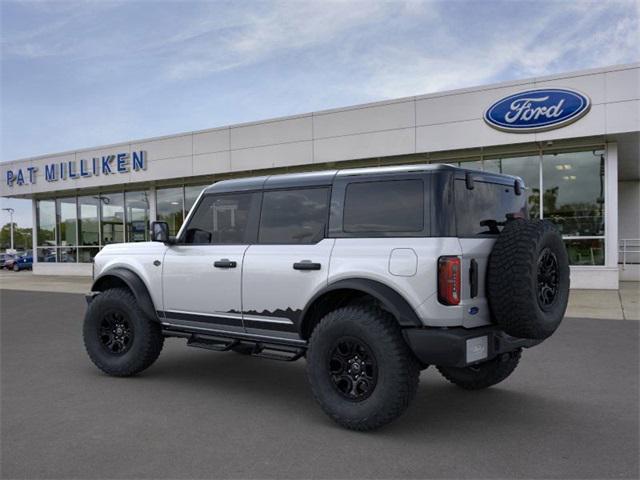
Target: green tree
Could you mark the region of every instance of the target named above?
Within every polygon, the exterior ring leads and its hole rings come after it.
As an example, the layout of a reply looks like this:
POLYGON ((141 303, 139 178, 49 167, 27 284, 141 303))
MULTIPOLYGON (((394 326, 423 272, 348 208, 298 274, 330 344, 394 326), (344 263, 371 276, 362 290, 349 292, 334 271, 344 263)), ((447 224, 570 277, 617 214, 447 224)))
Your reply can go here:
MULTIPOLYGON (((30 250, 32 247, 32 228, 20 228, 14 221, 14 248, 19 249, 30 250)), ((4 250, 10 247, 11 244, 10 239, 10 233, 11 227, 10 223, 6 223, 0 230, 0 248, 4 250)))

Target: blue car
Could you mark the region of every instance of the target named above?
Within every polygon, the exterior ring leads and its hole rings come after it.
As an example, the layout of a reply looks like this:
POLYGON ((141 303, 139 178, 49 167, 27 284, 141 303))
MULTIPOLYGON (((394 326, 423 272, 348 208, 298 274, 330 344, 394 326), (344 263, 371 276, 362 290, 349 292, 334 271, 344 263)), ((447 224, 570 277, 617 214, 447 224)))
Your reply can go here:
POLYGON ((13 271, 17 272, 21 270, 32 269, 33 263, 33 254, 25 254, 17 258, 16 258, 13 264, 13 271))

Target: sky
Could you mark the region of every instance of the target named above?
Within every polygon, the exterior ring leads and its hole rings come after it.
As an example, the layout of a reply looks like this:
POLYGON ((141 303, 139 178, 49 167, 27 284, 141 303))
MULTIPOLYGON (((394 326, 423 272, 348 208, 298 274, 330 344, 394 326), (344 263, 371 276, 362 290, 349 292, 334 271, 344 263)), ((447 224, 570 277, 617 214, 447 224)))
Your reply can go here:
MULTIPOLYGON (((456 1, 188 1, 46 1, 0 1, 1 32, 0 91, 0 161, 188 131, 348 105, 640 60, 640 0, 602 1, 456 1)), ((3 206, 15 207, 20 225, 32 224, 29 202, 2 199, 3 206)), ((7 212, 0 211, 0 225, 8 221, 7 212)))

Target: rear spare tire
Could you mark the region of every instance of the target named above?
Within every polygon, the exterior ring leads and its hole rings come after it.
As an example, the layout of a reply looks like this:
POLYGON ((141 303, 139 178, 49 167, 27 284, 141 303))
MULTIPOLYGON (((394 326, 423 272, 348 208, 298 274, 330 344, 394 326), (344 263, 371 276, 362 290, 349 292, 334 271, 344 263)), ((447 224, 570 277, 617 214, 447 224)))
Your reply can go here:
POLYGON ((507 223, 496 242, 489 259, 487 283, 487 291, 490 308, 495 322, 508 334, 515 337, 541 340, 550 336, 558 327, 566 311, 569 291, 569 273, 568 256, 560 233, 555 225, 547 220, 529 220, 517 219, 507 223))

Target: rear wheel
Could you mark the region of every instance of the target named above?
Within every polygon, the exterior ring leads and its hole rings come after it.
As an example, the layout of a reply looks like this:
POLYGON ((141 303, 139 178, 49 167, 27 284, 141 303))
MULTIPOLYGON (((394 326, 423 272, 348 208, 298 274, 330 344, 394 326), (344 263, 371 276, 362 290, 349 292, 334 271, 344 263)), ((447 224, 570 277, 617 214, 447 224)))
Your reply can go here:
POLYGON ((307 371, 313 394, 325 412, 335 421, 346 428, 363 431, 377 428, 390 422, 402 414, 415 394, 418 385, 420 366, 408 348, 395 321, 391 315, 372 306, 357 305, 338 309, 326 315, 312 333, 307 354, 307 371))
POLYGON ((469 390, 475 390, 487 388, 503 381, 514 371, 518 364, 521 356, 521 349, 503 354, 487 362, 472 366, 460 368, 450 367, 437 367, 438 371, 448 380, 452 383, 462 388, 469 390))
POLYGON ((18 272, 20 269, 18 265, 16 264, 13 265, 13 270, 14 272, 18 272))
POLYGON ((90 304, 86 312, 83 329, 83 335, 85 347, 90 358, 95 365, 107 374, 115 376, 129 376, 134 375, 149 367, 158 357, 163 346, 164 340, 159 324, 146 317, 137 304, 134 296, 129 290, 118 288, 107 290, 96 296, 90 304))

